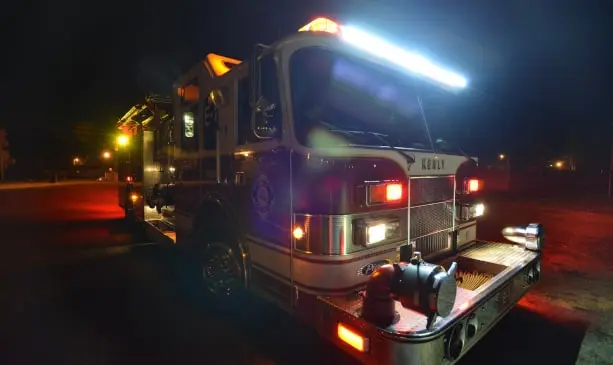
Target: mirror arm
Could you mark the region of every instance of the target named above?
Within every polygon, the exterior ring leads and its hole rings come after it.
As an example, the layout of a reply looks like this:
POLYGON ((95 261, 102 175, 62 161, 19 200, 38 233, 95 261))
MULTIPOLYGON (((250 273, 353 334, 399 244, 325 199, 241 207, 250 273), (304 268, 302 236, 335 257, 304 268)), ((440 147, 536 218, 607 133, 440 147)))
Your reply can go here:
POLYGON ((257 131, 257 122, 258 114, 265 118, 265 110, 258 111, 262 97, 261 92, 261 60, 262 56, 269 47, 261 44, 256 44, 251 58, 249 67, 251 87, 250 97, 251 117, 251 127, 254 134, 258 139, 270 139, 275 137, 262 135, 257 131))

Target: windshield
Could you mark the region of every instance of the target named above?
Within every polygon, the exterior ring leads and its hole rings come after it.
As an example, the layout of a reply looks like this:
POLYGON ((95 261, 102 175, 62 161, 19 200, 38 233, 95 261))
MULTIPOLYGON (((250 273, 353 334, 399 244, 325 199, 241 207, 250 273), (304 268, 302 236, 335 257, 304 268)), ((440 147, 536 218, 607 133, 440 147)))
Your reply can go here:
POLYGON ((327 49, 313 47, 299 50, 292 57, 290 63, 294 125, 298 142, 308 146, 355 145, 376 146, 391 145, 397 147, 431 149, 426 127, 422 118, 418 95, 406 75, 382 68, 376 64, 368 62, 327 49))

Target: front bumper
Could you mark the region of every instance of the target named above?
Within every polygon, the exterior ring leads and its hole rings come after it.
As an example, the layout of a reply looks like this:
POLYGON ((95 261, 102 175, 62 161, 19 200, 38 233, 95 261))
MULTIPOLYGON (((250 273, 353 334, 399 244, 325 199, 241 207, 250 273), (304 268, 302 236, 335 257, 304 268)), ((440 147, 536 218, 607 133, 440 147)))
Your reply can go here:
POLYGON ((444 318, 438 318, 430 329, 426 329, 426 316, 404 308, 396 302, 397 322, 385 328, 380 328, 360 318, 362 302, 360 295, 353 295, 349 297, 320 297, 318 302, 320 314, 318 327, 322 334, 365 364, 450 364, 456 362, 490 330, 538 280, 540 275, 540 253, 527 250, 521 245, 485 242, 477 242, 455 256, 439 263, 447 267, 451 261, 457 261, 460 271, 481 273, 490 279, 477 287, 469 283, 459 285, 454 308, 450 315, 444 318), (338 338, 339 323, 364 339, 364 348, 360 352, 338 338))

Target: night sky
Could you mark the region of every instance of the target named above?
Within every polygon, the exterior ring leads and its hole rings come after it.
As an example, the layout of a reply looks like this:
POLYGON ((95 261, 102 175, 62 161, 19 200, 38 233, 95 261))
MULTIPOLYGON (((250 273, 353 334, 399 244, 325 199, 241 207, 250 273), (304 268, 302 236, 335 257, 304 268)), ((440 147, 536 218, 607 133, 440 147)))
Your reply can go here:
POLYGON ((613 131, 613 50, 613 4, 608 1, 450 1, 358 0, 347 1, 231 0, 220 2, 194 1, 119 1, 91 2, 58 0, 53 2, 15 2, 12 8, 5 7, 0 15, 3 52, 2 62, 0 124, 8 130, 12 153, 22 170, 70 163, 72 156, 89 154, 95 156, 111 138, 115 121, 150 91, 168 94, 171 84, 180 74, 212 52, 243 59, 247 57, 255 42, 270 43, 320 15, 330 16, 342 22, 363 25, 405 47, 419 49, 468 76, 471 87, 461 94, 429 100, 425 108, 436 134, 452 140, 466 150, 485 158, 504 152, 524 162, 575 153, 580 168, 600 169, 607 166, 613 131))

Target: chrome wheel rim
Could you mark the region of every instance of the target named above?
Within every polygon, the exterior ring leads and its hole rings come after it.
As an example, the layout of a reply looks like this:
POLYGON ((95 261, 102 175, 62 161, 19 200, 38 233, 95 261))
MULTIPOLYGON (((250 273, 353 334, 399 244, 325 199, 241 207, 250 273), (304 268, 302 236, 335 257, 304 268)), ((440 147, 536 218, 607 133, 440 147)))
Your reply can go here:
POLYGON ((210 246, 205 253, 202 268, 202 274, 207 290, 217 296, 228 297, 234 294, 237 290, 240 284, 240 266, 238 262, 234 257, 230 248, 223 245, 210 246))

